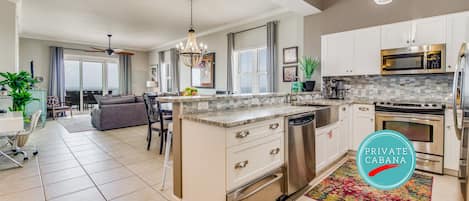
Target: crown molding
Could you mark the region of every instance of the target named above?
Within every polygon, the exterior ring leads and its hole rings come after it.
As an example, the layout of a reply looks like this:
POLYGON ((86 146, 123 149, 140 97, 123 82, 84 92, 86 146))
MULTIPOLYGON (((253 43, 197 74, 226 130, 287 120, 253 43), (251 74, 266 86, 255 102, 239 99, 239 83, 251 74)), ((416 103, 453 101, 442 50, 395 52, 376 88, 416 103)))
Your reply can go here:
MULTIPOLYGON (((276 16, 290 12, 289 11, 289 10, 285 8, 279 8, 281 9, 276 9, 272 11, 250 18, 232 23, 227 24, 204 31, 196 34, 197 37, 199 37, 219 32, 233 28, 247 24, 254 22, 271 17, 276 16)), ((167 42, 149 49, 148 51, 151 51, 164 48, 178 43, 179 42, 184 40, 188 38, 187 37, 183 37, 178 39, 167 42)))

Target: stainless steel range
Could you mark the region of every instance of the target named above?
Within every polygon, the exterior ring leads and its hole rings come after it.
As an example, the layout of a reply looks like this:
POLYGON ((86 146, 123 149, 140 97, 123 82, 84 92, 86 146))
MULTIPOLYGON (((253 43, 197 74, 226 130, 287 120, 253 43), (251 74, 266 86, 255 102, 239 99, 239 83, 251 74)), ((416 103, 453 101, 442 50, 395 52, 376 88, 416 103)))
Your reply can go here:
POLYGON ((444 106, 440 104, 399 103, 385 102, 376 103, 376 119, 375 126, 376 130, 394 130, 400 132, 413 142, 414 147, 417 153, 417 164, 416 169, 441 174, 443 174, 444 138, 444 106))

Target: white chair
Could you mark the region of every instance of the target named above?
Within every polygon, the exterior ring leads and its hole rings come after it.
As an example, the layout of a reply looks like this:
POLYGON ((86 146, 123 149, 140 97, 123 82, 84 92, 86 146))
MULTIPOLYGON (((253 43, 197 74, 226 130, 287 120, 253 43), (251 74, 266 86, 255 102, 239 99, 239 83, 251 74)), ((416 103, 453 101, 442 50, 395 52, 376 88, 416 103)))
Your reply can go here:
POLYGON ((35 130, 36 128, 42 111, 40 110, 39 110, 32 115, 31 122, 29 129, 9 134, 11 135, 7 136, 11 145, 12 146, 11 151, 5 152, 1 155, 16 154, 14 155, 21 154, 22 154, 24 160, 28 160, 29 159, 28 155, 28 151, 32 151, 33 155, 37 155, 39 153, 35 145, 31 148, 26 148, 25 145, 27 142, 30 136, 35 130))
POLYGON ((162 192, 164 190, 166 178, 168 170, 170 170, 172 165, 172 161, 170 161, 170 154, 172 141, 173 131, 173 124, 171 121, 168 125, 168 130, 165 148, 165 155, 163 167, 163 175, 161 184, 161 188, 162 192))

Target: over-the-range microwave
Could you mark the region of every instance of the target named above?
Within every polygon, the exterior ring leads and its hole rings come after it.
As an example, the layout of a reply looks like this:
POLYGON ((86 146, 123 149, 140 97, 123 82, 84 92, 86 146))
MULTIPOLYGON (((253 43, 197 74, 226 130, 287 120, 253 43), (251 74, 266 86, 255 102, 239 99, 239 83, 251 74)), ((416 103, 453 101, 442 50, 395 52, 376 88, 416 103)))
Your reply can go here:
POLYGON ((381 75, 400 74, 418 74, 441 73, 446 73, 446 44, 436 44, 434 45, 430 45, 414 46, 402 48, 393 49, 381 50, 381 75))

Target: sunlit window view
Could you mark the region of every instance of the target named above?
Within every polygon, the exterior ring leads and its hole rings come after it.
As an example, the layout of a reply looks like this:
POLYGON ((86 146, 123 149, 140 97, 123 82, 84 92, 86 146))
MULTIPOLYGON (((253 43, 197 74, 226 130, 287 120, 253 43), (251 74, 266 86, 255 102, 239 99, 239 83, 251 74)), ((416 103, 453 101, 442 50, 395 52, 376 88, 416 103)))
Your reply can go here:
POLYGON ((236 93, 260 93, 268 91, 268 80, 267 78, 268 74, 266 62, 267 62, 266 52, 266 48, 256 48, 252 49, 237 51, 235 53, 235 65, 234 84, 236 93))
POLYGON ((75 60, 64 60, 65 78, 66 102, 74 109, 81 111, 87 111, 93 108, 97 103, 95 95, 119 95, 119 71, 117 62, 99 61, 90 61, 82 59, 75 60))

